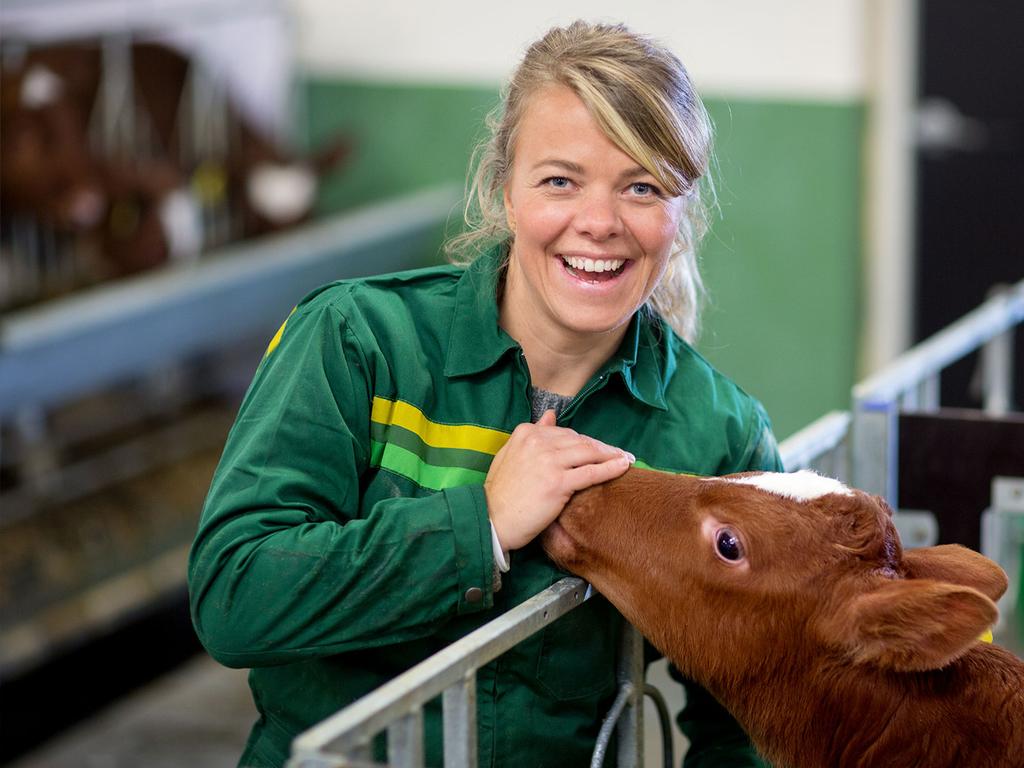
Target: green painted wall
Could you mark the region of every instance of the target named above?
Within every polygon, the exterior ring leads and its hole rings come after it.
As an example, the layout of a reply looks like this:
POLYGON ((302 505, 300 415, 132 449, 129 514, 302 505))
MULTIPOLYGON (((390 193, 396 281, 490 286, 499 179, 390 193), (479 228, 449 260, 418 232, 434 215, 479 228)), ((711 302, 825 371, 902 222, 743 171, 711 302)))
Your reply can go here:
MULTIPOLYGON (((708 99, 717 134, 717 189, 720 209, 702 248, 703 269, 710 296, 700 348, 708 358, 766 404, 781 438, 829 410, 848 407, 850 388, 854 382, 860 299, 860 152, 863 111, 861 105, 708 99)), ((482 133, 484 117, 496 100, 496 90, 483 88, 401 86, 312 79, 306 83, 307 137, 312 145, 340 131, 355 140, 355 152, 349 164, 326 184, 320 201, 323 212, 333 211, 446 180, 463 183, 472 146, 482 133)), ((452 226, 460 224, 455 211, 452 226)))
POLYGON ((710 297, 700 348, 708 358, 766 404, 779 437, 786 436, 829 410, 849 408, 850 389, 855 382, 859 321, 861 258, 860 220, 862 108, 849 105, 708 100, 708 106, 716 125, 717 183, 720 211, 702 248, 702 266, 710 297))

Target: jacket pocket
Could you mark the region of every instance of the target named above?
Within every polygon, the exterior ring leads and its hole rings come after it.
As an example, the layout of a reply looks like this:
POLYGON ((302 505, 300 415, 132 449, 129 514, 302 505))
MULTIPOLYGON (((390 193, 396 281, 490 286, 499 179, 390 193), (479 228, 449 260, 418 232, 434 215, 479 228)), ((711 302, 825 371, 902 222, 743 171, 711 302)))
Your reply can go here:
POLYGON ((618 640, 621 634, 622 618, 610 603, 600 595, 595 596, 546 627, 542 631, 537 668, 537 679, 540 686, 557 700, 569 700, 610 693, 614 689, 618 640))

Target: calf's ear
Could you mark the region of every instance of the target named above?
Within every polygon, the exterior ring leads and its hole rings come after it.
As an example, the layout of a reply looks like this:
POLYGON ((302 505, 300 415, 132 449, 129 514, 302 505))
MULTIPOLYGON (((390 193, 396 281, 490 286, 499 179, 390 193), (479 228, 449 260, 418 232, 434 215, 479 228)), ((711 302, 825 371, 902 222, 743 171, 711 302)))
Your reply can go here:
POLYGON ((855 661, 872 663, 898 671, 922 671, 944 667, 966 652, 995 621, 998 613, 994 602, 974 588, 927 579, 887 580, 878 587, 857 597, 833 615, 826 630, 833 639, 850 650, 855 661))
POLYGON ((903 562, 907 578, 918 579, 933 579, 975 588, 993 601, 998 600, 1006 590, 1008 585, 1007 575, 995 562, 972 550, 957 544, 903 550, 903 562))

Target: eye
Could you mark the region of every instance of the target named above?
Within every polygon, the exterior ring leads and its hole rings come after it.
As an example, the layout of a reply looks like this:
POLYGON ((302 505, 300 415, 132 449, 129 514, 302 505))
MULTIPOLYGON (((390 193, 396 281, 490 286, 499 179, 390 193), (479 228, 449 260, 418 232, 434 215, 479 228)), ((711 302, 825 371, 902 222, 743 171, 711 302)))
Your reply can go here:
POLYGON ((720 557, 728 562, 738 562, 744 557, 745 553, 741 542, 737 534, 729 528, 722 528, 716 533, 715 542, 717 553, 720 557))
POLYGON ((636 182, 630 185, 630 189, 633 194, 640 197, 659 196, 660 192, 656 186, 646 182, 636 182))
POLYGON ((567 177, 559 177, 549 177, 543 180, 542 184, 559 190, 569 189, 572 183, 567 177))

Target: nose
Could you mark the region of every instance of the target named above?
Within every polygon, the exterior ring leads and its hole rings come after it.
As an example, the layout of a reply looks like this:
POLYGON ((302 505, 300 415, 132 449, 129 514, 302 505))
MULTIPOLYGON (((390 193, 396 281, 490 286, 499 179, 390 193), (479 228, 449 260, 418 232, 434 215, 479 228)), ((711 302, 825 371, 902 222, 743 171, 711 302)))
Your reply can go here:
POLYGON ((588 236, 597 241, 604 241, 622 233, 622 223, 614 196, 603 191, 594 191, 580 199, 579 207, 574 218, 574 227, 579 234, 588 236))

